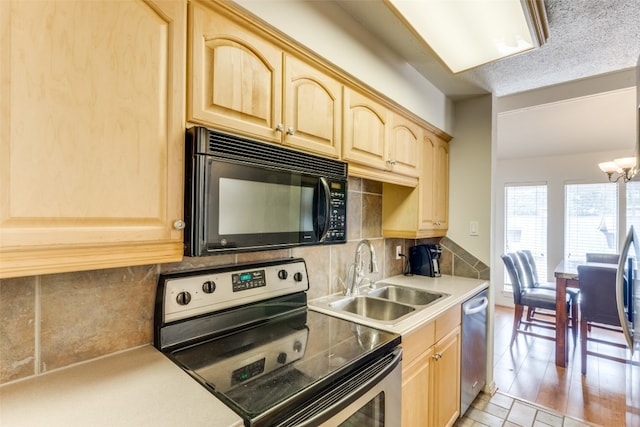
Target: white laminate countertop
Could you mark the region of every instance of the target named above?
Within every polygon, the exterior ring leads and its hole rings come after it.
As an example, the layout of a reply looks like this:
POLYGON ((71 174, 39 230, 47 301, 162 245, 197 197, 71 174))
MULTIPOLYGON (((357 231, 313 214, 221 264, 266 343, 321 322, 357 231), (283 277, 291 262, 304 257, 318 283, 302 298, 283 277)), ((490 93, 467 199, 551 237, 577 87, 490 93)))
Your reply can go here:
MULTIPOLYGON (((0 386, 0 423, 1 427, 26 426, 90 426, 194 426, 239 427, 243 425, 241 418, 153 346, 144 346, 16 382, 0 386)), ((385 330, 405 334, 434 319, 450 308, 465 301, 489 286, 486 281, 447 276, 436 278, 400 275, 388 278, 379 282, 443 292, 451 294, 427 308, 392 325, 384 325, 379 322, 347 314, 337 316, 385 330)), ((318 308, 310 301, 309 308, 332 315, 336 312, 318 308)))
POLYGON ((431 277, 416 275, 411 276, 397 275, 375 282, 377 287, 389 284, 421 289, 449 294, 449 296, 442 298, 428 307, 403 318, 395 323, 382 322, 348 313, 328 309, 321 302, 335 297, 324 297, 309 301, 309 308, 320 312, 360 323, 380 329, 405 335, 433 320, 452 307, 466 301, 489 286, 488 281, 467 278, 455 276, 442 275, 441 277, 431 277))
POLYGON ((154 347, 145 346, 73 366, 0 387, 0 425, 4 427, 21 426, 83 426, 137 426, 205 426, 234 427, 243 425, 241 418, 154 347))

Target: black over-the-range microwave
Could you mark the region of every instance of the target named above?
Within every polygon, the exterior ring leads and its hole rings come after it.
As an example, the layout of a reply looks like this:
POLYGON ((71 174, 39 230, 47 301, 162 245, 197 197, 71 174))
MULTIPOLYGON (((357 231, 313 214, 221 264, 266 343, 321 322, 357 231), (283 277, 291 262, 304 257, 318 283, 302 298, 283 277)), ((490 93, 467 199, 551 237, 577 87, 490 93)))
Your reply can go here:
POLYGON ((186 130, 185 181, 185 256, 204 256, 227 252, 263 250, 305 245, 346 243, 347 175, 347 163, 293 150, 281 146, 257 141, 197 126, 186 130))

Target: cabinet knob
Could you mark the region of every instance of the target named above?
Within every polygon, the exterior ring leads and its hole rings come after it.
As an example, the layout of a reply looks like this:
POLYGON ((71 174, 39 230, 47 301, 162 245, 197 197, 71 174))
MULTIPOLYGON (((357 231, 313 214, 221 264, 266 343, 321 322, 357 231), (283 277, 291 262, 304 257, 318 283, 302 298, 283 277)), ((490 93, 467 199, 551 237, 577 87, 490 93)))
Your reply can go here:
POLYGON ((388 164, 392 166, 396 164, 396 160, 392 159, 389 159, 385 162, 388 164))
POLYGON ((294 128, 290 127, 288 128, 286 133, 289 135, 294 135, 295 131, 294 128))
POLYGON ((434 360, 438 361, 439 360, 442 358, 442 354, 440 353, 435 353, 434 356, 432 356, 434 360))
POLYGON ((183 230, 186 226, 186 222, 180 219, 178 220, 176 220, 173 225, 176 230, 183 230))
POLYGON ((284 125, 281 123, 280 123, 276 126, 275 130, 278 132, 283 132, 284 130, 284 125))

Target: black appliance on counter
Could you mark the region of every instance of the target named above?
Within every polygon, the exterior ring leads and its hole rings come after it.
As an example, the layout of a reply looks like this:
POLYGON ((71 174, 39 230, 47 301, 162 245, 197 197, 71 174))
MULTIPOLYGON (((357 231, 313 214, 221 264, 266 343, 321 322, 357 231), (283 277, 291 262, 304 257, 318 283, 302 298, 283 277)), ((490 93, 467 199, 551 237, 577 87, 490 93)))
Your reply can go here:
POLYGON ((431 245, 421 245, 411 246, 409 249, 409 266, 410 264, 412 274, 418 274, 422 276, 436 277, 440 277, 440 256, 442 253, 442 247, 438 245, 429 244, 431 245))
POLYGON ((376 329, 307 309, 308 276, 304 259, 291 259, 160 274, 156 298, 154 328, 154 346, 239 415, 247 426, 312 426, 363 425, 375 427, 396 427, 401 423, 401 360, 400 335, 376 329))
POLYGON ((441 277, 439 260, 442 252, 441 246, 436 244, 423 244, 410 247, 409 250, 409 256, 410 270, 412 274, 434 277, 441 277))
POLYGON ((285 147, 240 137, 197 126, 186 130, 185 151, 185 256, 204 256, 227 252, 250 251, 283 248, 304 245, 346 243, 347 177, 348 163, 293 150, 285 147))

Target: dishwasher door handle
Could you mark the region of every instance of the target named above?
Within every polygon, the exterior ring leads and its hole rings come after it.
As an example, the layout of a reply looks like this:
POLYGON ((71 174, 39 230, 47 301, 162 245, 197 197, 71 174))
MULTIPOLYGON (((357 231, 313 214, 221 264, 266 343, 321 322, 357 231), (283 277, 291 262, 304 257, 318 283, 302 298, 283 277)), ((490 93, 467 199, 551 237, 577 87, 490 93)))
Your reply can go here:
POLYGON ((464 315, 470 315, 478 313, 483 311, 488 305, 488 298, 486 297, 483 297, 477 301, 481 301, 479 306, 473 307, 472 307, 470 303, 466 304, 463 309, 464 315))

